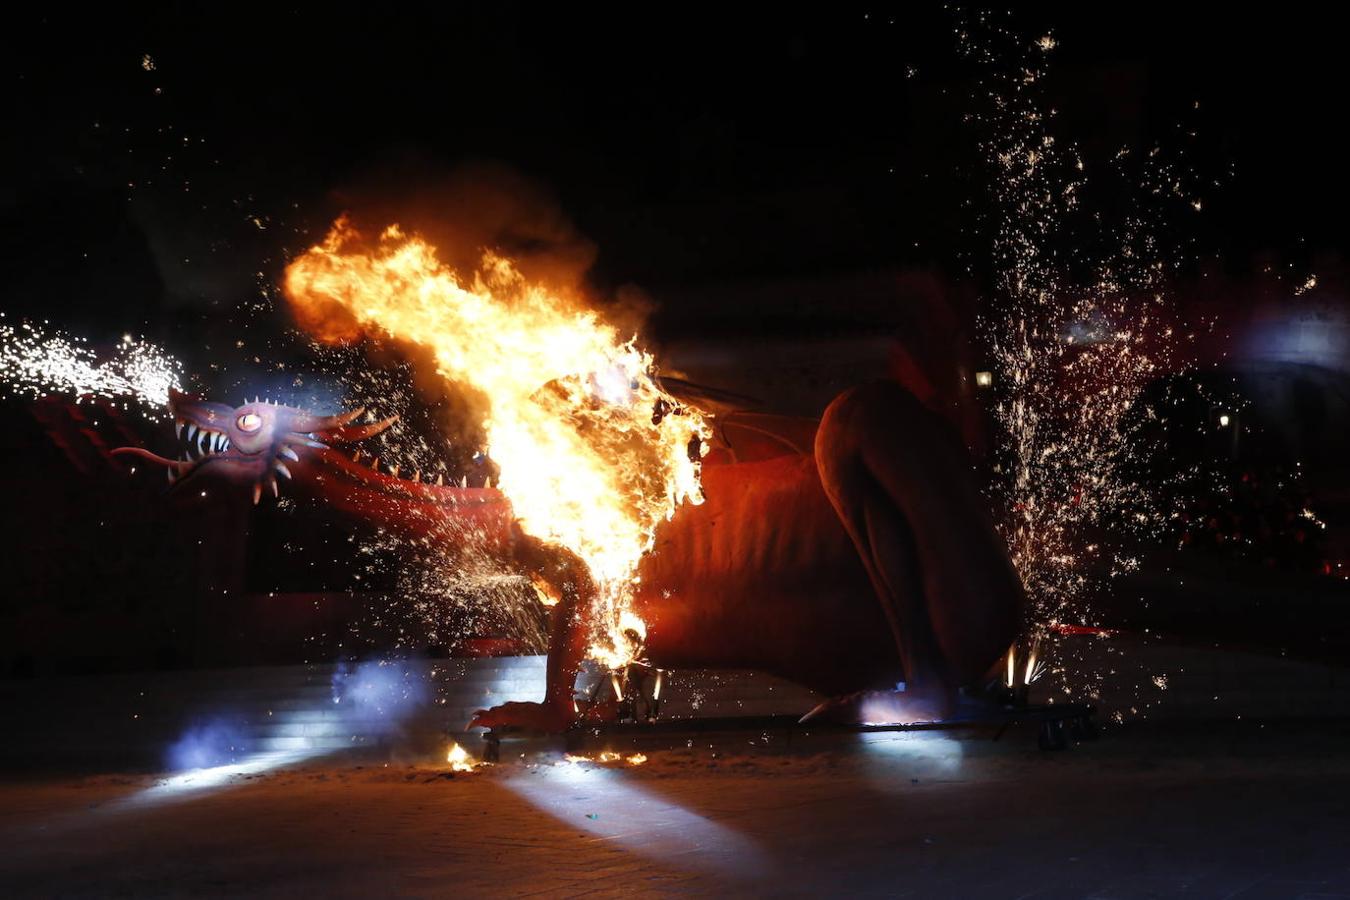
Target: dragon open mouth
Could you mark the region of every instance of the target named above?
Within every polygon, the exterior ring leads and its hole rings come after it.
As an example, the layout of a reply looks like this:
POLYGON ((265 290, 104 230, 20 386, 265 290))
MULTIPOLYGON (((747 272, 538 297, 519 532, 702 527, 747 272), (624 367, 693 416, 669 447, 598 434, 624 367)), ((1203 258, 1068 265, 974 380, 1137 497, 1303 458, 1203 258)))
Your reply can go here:
POLYGON ((207 457, 223 453, 229 449, 230 445, 229 437, 225 432, 202 428, 181 418, 175 418, 175 431, 179 444, 178 460, 187 463, 203 462, 207 457))

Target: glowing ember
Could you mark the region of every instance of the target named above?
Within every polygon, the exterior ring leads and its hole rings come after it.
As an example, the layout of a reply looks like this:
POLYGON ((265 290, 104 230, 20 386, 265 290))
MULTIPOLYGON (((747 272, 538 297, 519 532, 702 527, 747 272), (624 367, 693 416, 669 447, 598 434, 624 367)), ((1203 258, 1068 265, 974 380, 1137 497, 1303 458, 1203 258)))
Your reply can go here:
POLYGON ((652 358, 578 300, 527 282, 508 259, 485 252, 478 270, 467 282, 440 263, 434 247, 391 226, 374 242, 364 239, 345 219, 337 221, 325 241, 296 259, 286 270, 285 291, 303 328, 326 342, 349 342, 370 334, 414 343, 431 351, 442 378, 477 389, 486 400, 487 452, 501 468, 500 484, 524 530, 538 538, 568 548, 587 564, 598 589, 594 655, 615 668, 630 660, 644 631, 630 607, 638 559, 652 546, 656 526, 685 502, 701 503, 698 454, 690 452, 708 435, 702 416, 681 406, 656 385, 652 358))
POLYGON ((641 753, 629 755, 626 760, 628 764, 635 766, 639 766, 645 763, 648 759, 646 755, 641 753))
POLYGON ((48 334, 26 321, 15 326, 0 321, 0 384, 12 392, 37 397, 49 394, 68 394, 76 397, 131 398, 157 413, 167 404, 170 388, 181 390, 183 365, 158 347, 125 334, 107 359, 100 361, 98 354, 82 339, 68 337, 59 333, 48 334))

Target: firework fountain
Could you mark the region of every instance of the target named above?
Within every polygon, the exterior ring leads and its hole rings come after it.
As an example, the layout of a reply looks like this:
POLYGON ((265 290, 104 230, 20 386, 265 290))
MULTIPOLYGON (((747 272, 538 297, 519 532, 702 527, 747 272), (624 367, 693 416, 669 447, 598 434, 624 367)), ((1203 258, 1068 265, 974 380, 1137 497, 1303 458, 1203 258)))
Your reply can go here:
POLYGON ((1093 170, 1076 148, 1055 135, 1056 111, 1041 88, 1056 41, 1048 34, 1032 41, 982 15, 958 27, 958 47, 981 72, 969 122, 978 134, 983 187, 992 207, 981 228, 992 263, 990 302, 980 327, 997 373, 995 417, 1000 433, 992 491, 1004 514, 1001 527, 1030 598, 1025 680, 1050 671, 1065 695, 1094 697, 1103 672, 1076 659, 1062 633, 1094 624, 1093 605, 1113 578, 1139 565, 1130 547, 1135 537, 1157 537, 1167 527, 1169 512, 1159 501, 1159 486, 1135 478, 1136 430, 1155 413, 1141 405, 1141 395, 1159 376, 1177 371, 1188 336, 1175 324, 1164 286, 1178 258, 1178 247, 1162 242, 1163 224, 1179 209, 1201 209, 1184 176, 1156 146, 1139 155, 1123 148, 1098 172, 1099 180, 1127 186, 1127 212, 1113 219, 1090 207, 1093 170))

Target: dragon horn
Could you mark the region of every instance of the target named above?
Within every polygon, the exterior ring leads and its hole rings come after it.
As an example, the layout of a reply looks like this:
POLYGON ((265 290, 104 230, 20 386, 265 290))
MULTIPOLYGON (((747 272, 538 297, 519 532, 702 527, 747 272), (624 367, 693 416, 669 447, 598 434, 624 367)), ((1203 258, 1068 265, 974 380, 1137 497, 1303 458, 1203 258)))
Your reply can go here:
POLYGON ((349 424, 365 412, 364 408, 359 408, 351 411, 331 416, 317 416, 306 414, 300 414, 292 416, 286 425, 290 430, 303 433, 308 433, 333 430, 349 424))
POLYGON ((348 425, 328 430, 322 435, 325 439, 334 440, 340 442, 352 442, 364 440, 382 432, 398 421, 399 416, 395 415, 377 422, 360 425, 348 425))

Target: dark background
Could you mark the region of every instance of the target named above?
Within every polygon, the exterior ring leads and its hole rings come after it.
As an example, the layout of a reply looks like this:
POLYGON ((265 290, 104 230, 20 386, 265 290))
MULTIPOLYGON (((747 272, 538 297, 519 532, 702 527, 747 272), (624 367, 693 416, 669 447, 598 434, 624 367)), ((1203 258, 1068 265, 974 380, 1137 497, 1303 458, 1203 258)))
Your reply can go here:
MULTIPOLYGON (((344 188, 376 180, 410 190, 470 162, 501 162, 556 199, 556 206, 598 250, 591 276, 604 293, 631 282, 655 294, 667 332, 690 328, 669 286, 915 265, 961 273, 961 253, 980 252, 971 224, 973 142, 959 120, 969 103, 971 69, 955 53, 955 15, 935 5, 915 9, 845 4, 798 13, 681 6, 576 8, 454 4, 370 8, 180 4, 85 11, 72 7, 10 18, 2 64, 7 132, 0 162, 7 309, 119 330, 155 318, 161 306, 237 302, 325 225, 344 188)), ((1259 15, 1144 4, 1108 8, 1036 4, 1008 19, 1029 37, 1052 32, 1057 40, 1049 89, 1061 114, 1058 132, 1079 143, 1089 161, 1161 142, 1211 185, 1194 227, 1198 257, 1220 253, 1225 270, 1239 274, 1273 259, 1299 280, 1329 253, 1343 252, 1347 181, 1342 149, 1343 49, 1330 12, 1309 5, 1259 15)))

